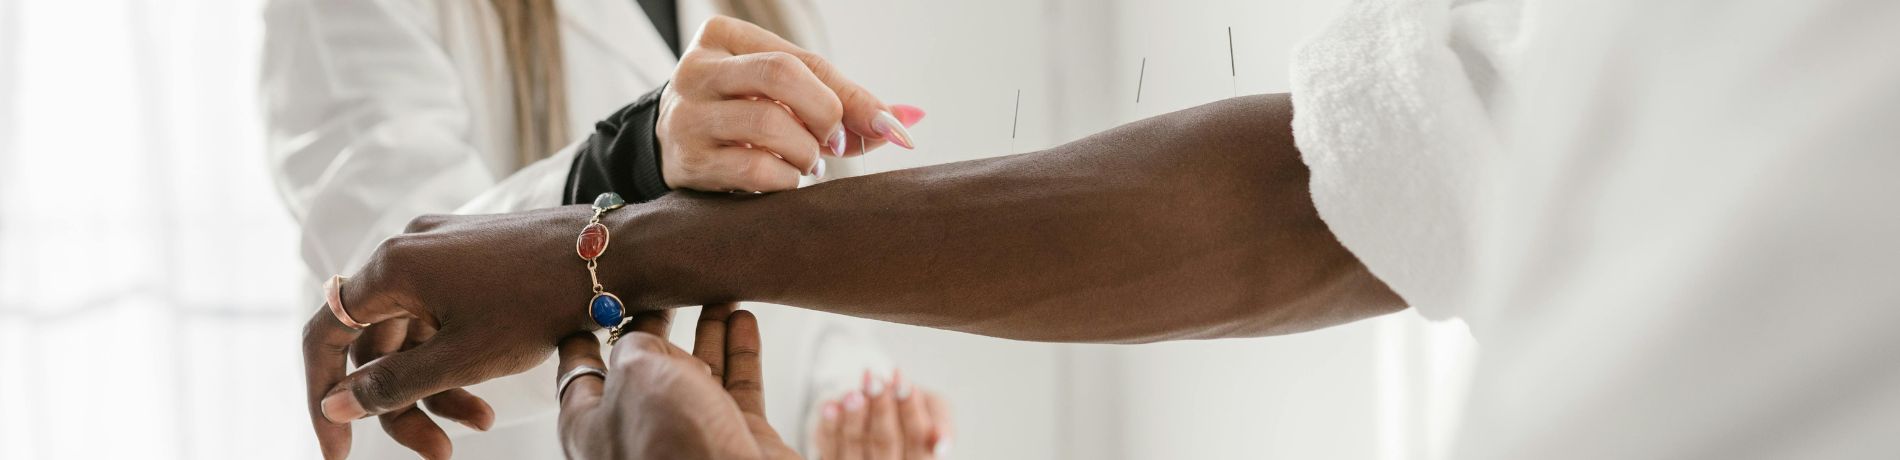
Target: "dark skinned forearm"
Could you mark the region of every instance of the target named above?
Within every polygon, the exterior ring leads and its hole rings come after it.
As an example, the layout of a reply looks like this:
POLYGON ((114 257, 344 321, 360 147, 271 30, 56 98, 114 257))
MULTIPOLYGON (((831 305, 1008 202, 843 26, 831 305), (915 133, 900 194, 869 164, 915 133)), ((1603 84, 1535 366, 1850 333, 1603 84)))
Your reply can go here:
POLYGON ((771 195, 741 196, 679 193, 609 217, 617 230, 605 273, 638 289, 623 294, 632 305, 666 307, 727 301, 762 301, 856 316, 1023 340, 1125 342, 1283 334, 1347 322, 1404 308, 1402 301, 1340 245, 1315 210, 1308 192, 1308 173, 1292 141, 1290 100, 1283 94, 1232 99, 1144 120, 1044 151, 865 176, 771 195))

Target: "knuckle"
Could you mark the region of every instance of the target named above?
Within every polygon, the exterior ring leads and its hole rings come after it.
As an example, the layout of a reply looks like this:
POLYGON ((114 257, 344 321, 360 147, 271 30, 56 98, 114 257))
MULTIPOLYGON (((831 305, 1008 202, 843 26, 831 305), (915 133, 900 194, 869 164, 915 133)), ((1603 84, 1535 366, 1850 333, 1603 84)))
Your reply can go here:
POLYGON ((404 233, 412 233, 425 232, 433 229, 439 226, 446 220, 446 216, 434 214, 426 214, 414 218, 409 221, 405 227, 404 233))
POLYGON ((868 105, 876 105, 875 101, 869 100, 869 93, 862 88, 855 85, 845 85, 843 88, 837 91, 839 101, 842 107, 850 107, 868 105))
POLYGON ((402 394, 399 384, 399 376, 395 371, 387 366, 372 366, 363 370, 363 374, 352 388, 363 407, 373 413, 380 412, 400 399, 402 394))
POLYGON ((726 390, 730 392, 764 392, 763 383, 759 379, 753 378, 741 378, 728 380, 725 384, 726 390))
POLYGON ((738 117, 748 132, 769 132, 777 117, 776 107, 768 107, 761 104, 770 104, 769 103, 752 103, 748 105, 749 110, 744 110, 738 117))
POLYGON ((805 71, 803 64, 794 56, 788 53, 775 51, 773 52, 760 53, 759 60, 765 81, 777 87, 787 86, 792 82, 796 81, 800 74, 805 71))
POLYGON ((408 272, 415 266, 415 261, 421 240, 414 234, 405 233, 391 236, 380 242, 372 257, 371 262, 365 269, 395 276, 399 279, 406 279, 417 274, 408 272))
POLYGON ((707 31, 726 31, 733 27, 737 19, 729 16, 721 15, 714 15, 703 24, 703 29, 707 31))
POLYGON ((710 159, 709 154, 695 150, 689 151, 679 152, 676 159, 680 169, 690 177, 696 177, 709 167, 710 159))
POLYGON ((726 353, 728 361, 753 362, 747 360, 756 360, 761 358, 762 351, 759 346, 729 344, 726 353))
POLYGON ((633 333, 622 337, 617 347, 626 348, 625 352, 620 354, 625 357, 618 361, 625 361, 636 358, 639 354, 648 353, 664 353, 668 344, 665 339, 651 334, 641 333, 633 333))
POLYGON ((747 177, 756 191, 773 191, 785 189, 784 183, 789 179, 795 186, 796 178, 790 178, 775 168, 769 167, 761 163, 768 161, 780 161, 775 158, 767 157, 748 163, 748 170, 746 174, 740 177, 747 177))
POLYGON ((673 80, 670 84, 677 87, 690 88, 700 88, 701 84, 709 80, 707 76, 711 62, 706 56, 706 52, 698 50, 690 50, 682 55, 675 70, 673 80))

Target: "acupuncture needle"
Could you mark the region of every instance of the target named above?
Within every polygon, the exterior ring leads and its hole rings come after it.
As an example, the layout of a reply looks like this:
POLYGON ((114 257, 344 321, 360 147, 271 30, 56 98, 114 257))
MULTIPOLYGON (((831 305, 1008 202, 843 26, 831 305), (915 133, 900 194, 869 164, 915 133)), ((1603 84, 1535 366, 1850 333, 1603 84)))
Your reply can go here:
POLYGON ((1135 101, 1138 105, 1141 99, 1142 88, 1145 81, 1145 70, 1146 58, 1144 57, 1141 62, 1140 73, 1138 76, 1138 83, 1135 101))

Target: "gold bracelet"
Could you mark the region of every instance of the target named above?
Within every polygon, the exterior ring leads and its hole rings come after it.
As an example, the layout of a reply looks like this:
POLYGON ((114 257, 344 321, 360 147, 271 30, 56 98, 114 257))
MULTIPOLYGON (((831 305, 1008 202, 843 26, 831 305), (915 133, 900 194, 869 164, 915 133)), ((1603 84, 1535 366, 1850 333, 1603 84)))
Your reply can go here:
POLYGON ((593 295, 589 302, 589 313, 594 322, 604 328, 610 328, 609 345, 617 341, 628 318, 624 304, 618 297, 607 291, 600 282, 597 272, 598 257, 605 253, 610 240, 608 227, 601 223, 601 219, 607 212, 623 207, 626 203, 619 195, 611 192, 599 195, 592 204, 593 216, 579 234, 576 245, 577 255, 584 260, 591 279, 593 295))

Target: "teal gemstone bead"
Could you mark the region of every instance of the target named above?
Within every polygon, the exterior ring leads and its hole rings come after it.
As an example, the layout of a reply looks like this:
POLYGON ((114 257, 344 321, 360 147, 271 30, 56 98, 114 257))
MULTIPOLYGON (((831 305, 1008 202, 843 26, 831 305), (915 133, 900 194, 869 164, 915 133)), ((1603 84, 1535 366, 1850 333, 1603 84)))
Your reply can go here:
POLYGON ((616 209, 625 205, 626 201, 616 193, 610 192, 599 195, 593 202, 592 207, 598 211, 606 211, 616 209))

